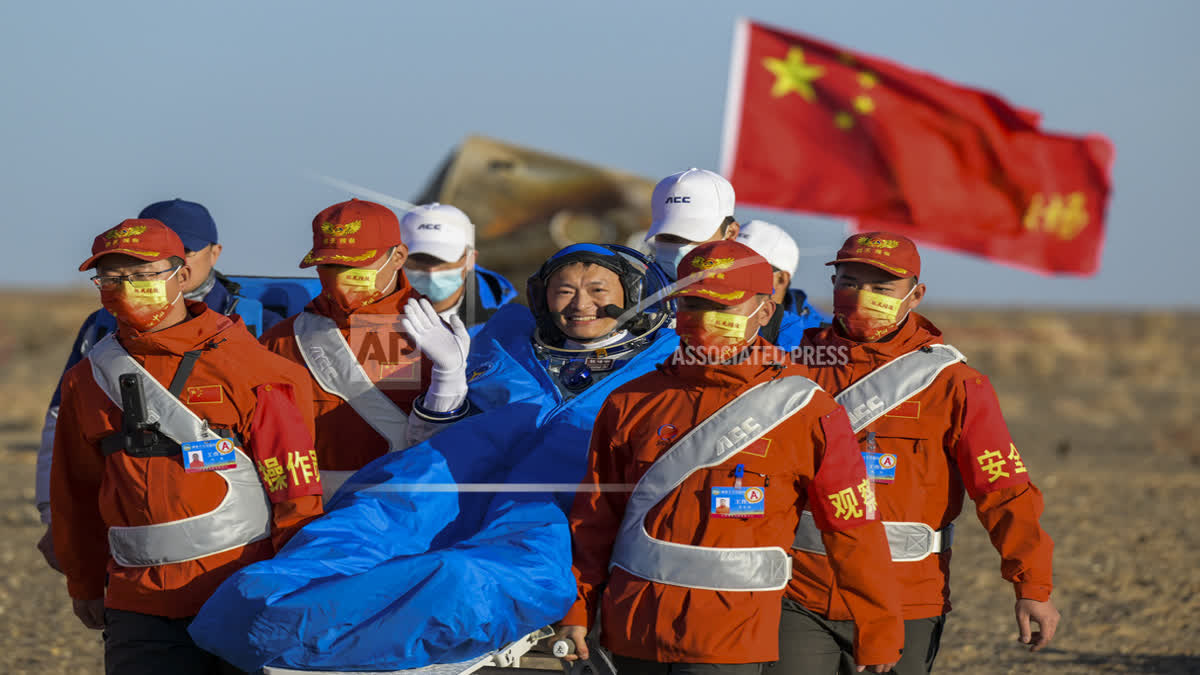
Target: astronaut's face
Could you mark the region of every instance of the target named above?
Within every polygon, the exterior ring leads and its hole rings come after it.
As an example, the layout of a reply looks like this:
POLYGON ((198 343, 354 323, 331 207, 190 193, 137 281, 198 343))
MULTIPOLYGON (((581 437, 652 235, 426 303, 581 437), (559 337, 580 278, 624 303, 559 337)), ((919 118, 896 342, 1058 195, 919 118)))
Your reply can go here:
POLYGON ((602 266, 588 263, 574 263, 565 266, 554 272, 548 281, 546 291, 547 306, 555 323, 564 334, 575 340, 584 342, 604 336, 616 327, 616 319, 605 314, 604 307, 611 305, 623 308, 625 300, 619 277, 616 273, 602 266))

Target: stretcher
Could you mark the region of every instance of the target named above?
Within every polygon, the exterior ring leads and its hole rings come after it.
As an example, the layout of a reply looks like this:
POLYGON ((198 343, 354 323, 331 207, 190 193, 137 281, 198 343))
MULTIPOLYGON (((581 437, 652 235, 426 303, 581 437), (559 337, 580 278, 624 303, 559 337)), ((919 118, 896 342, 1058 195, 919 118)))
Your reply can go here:
POLYGON ((304 670, 265 666, 263 670, 264 675, 311 675, 316 672, 325 675, 466 675, 492 668, 519 668, 541 672, 552 671, 564 671, 558 658, 530 656, 529 652, 539 643, 555 635, 551 627, 544 627, 498 649, 494 650, 474 659, 450 664, 437 664, 411 669, 380 671, 356 671, 304 670))

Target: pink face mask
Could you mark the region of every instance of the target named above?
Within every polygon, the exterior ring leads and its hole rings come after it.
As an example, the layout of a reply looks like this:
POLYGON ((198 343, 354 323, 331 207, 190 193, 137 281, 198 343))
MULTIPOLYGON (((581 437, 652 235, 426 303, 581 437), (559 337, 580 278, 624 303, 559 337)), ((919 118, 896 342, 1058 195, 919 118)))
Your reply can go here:
POLYGON ((749 343, 746 334, 749 317, 754 315, 762 306, 762 302, 748 316, 712 310, 706 311, 678 311, 676 317, 676 331, 680 338, 686 345, 703 350, 713 356, 713 361, 718 362, 727 360, 735 355, 749 343))
MULTIPOLYGON (((359 308, 370 304, 382 297, 383 293, 377 287, 377 276, 380 269, 346 267, 340 268, 320 267, 317 272, 325 293, 329 297, 344 311, 348 314, 359 308)), ((387 265, 386 261, 380 268, 387 265)))
POLYGON ((174 277, 177 270, 165 279, 145 280, 123 280, 119 287, 111 289, 100 289, 101 305, 122 322, 141 332, 150 330, 161 324, 172 308, 182 297, 182 290, 173 300, 167 301, 167 281, 174 277))
POLYGON ((900 308, 916 288, 915 284, 907 295, 899 299, 873 292, 859 289, 840 289, 834 291, 834 310, 835 318, 846 335, 855 340, 865 342, 875 341, 894 331, 907 315, 899 316, 900 308))

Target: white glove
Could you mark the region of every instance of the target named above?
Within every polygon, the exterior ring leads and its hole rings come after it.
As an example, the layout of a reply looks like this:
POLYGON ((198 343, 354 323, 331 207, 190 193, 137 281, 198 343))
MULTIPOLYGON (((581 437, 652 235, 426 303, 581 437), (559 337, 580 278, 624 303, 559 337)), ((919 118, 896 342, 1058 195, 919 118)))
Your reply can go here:
POLYGON ((425 356, 431 359, 433 363, 431 382, 424 396, 424 408, 434 412, 449 412, 460 408, 467 395, 466 370, 466 359, 470 345, 470 336, 462 320, 457 315, 451 316, 449 328, 426 298, 421 300, 409 299, 405 306, 405 312, 401 322, 405 330, 425 356))

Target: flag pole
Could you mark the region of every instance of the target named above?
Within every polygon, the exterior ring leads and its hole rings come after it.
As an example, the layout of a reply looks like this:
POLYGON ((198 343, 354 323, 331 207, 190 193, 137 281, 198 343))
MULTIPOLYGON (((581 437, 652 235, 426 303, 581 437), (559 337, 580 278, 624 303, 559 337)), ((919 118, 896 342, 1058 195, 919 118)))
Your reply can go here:
POLYGON ((730 66, 727 88, 722 141, 721 145, 720 172, 724 177, 729 178, 733 168, 732 164, 736 155, 741 116, 747 54, 749 22, 745 17, 738 17, 735 22, 734 31, 731 47, 730 66))

